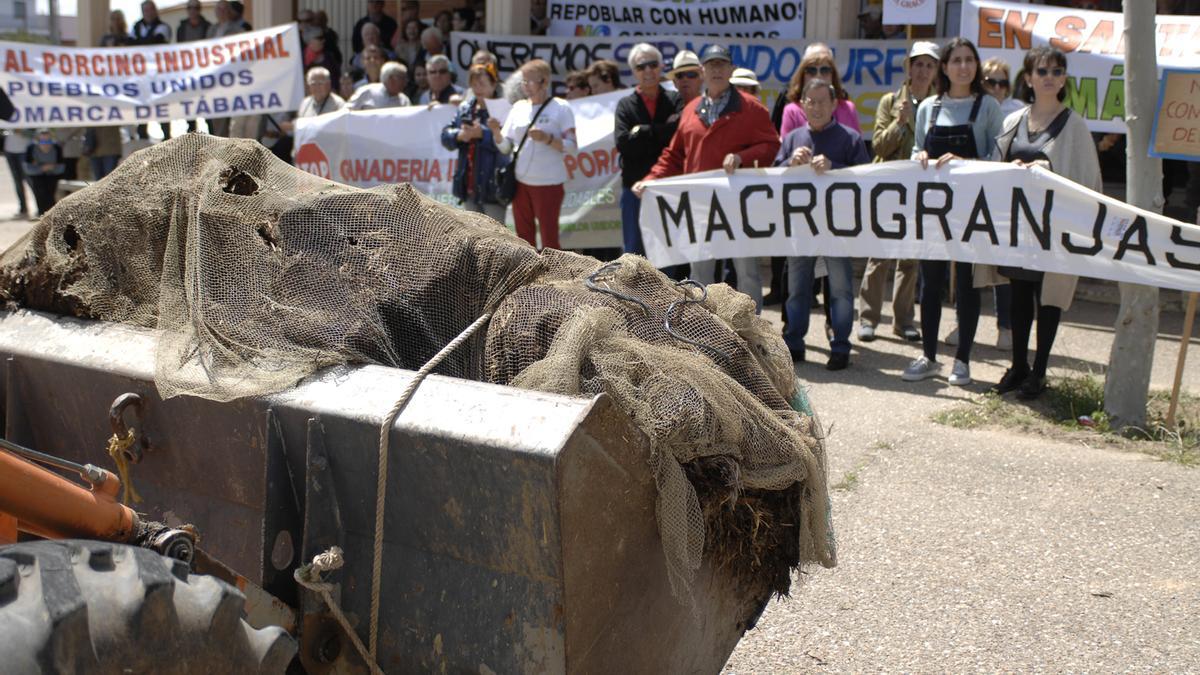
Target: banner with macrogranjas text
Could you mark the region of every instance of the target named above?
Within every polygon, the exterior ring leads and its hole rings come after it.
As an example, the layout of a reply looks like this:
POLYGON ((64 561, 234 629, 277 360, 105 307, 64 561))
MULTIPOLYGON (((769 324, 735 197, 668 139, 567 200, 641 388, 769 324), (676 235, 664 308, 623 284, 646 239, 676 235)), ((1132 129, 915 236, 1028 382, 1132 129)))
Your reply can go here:
POLYGON ((0 42, 0 55, 3 59, 0 83, 16 108, 16 118, 0 127, 67 127, 121 125, 168 121, 174 119, 214 118, 296 111, 304 95, 302 55, 297 25, 289 24, 223 38, 175 44, 114 48, 79 48, 27 43, 0 42))
POLYGON ((1200 228, 1140 209, 1088 189, 1048 171, 995 162, 953 161, 941 169, 922 170, 916 161, 905 160, 853 167, 818 175, 809 167, 740 170, 731 175, 718 170, 649 182, 642 199, 641 226, 648 257, 658 267, 695 261, 754 256, 839 256, 897 259, 936 259, 993 264, 1200 292, 1200 228))

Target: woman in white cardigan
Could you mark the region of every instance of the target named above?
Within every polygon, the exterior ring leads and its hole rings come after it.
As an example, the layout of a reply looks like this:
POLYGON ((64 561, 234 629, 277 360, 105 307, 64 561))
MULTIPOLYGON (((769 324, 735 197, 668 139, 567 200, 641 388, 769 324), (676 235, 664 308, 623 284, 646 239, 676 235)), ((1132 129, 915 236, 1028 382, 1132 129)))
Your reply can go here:
MULTIPOLYGON (((1084 120, 1064 105, 1067 63, 1065 53, 1044 45, 1030 50, 1024 59, 1023 74, 1032 96, 1031 106, 1008 115, 997 139, 998 159, 1022 166, 1040 166, 1097 192, 1102 190, 1101 172, 1096 150, 1084 120)), ((976 265, 975 286, 984 286, 1008 282, 1012 283, 1013 362, 993 391, 1002 394, 1016 390, 1021 399, 1036 399, 1046 389, 1046 368, 1062 313, 1070 307, 1078 280, 1076 276, 1048 272, 1044 273, 1017 268, 976 265), (1028 345, 1035 317, 1037 325, 1036 355, 1032 367, 1028 360, 1028 345)))

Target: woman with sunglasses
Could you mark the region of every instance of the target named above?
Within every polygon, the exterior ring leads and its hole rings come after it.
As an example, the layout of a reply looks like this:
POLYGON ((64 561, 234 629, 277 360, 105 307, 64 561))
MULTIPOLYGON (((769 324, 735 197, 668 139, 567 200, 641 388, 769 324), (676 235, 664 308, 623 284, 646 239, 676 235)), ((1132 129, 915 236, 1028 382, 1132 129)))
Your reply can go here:
MULTIPOLYGON (((1007 116, 995 143, 1000 159, 1025 167, 1039 166, 1098 192, 1102 189, 1101 169, 1094 144, 1084 119, 1064 105, 1067 70, 1066 56, 1062 51, 1048 46, 1032 48, 1025 56, 1022 73, 1031 95, 1030 106, 1007 116)), ((977 284, 1012 283, 1012 365, 992 391, 1002 394, 1016 390, 1021 399, 1035 399, 1045 391, 1048 361, 1062 313, 1071 306, 1077 281, 1075 276, 1015 268, 978 265, 977 284), (1035 318, 1037 323, 1036 355, 1031 369, 1028 360, 1028 344, 1035 318)))
MULTIPOLYGON (((936 96, 925 99, 918 108, 912 157, 927 169, 933 156, 939 169, 953 159, 988 159, 1003 122, 998 101, 984 92, 978 51, 970 40, 958 36, 943 47, 940 54, 936 96)), ((906 368, 901 378, 907 381, 918 381, 936 376, 942 365, 936 360, 943 294, 950 262, 942 260, 924 260, 919 264, 923 282, 920 313, 923 353, 906 368)), ((980 313, 980 292, 975 286, 971 263, 955 262, 955 291, 959 336, 955 360, 948 380, 951 385, 964 386, 971 383, 969 363, 980 313)))
POLYGON ((857 109, 842 86, 838 72, 831 53, 825 50, 814 50, 806 54, 792 78, 786 96, 789 102, 784 108, 780 132, 782 137, 786 137, 789 132, 807 124, 807 117, 800 103, 807 80, 818 78, 831 83, 837 93, 837 100, 833 115, 833 121, 847 126, 856 131, 861 133, 857 109))

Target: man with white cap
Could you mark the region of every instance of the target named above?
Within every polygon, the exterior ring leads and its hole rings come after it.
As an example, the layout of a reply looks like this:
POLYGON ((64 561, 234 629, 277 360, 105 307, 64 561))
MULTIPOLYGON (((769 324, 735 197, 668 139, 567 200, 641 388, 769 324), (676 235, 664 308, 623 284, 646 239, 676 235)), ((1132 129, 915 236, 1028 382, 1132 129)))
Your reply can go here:
MULTIPOLYGON (((914 143, 916 111, 921 101, 933 93, 939 65, 939 48, 935 43, 923 41, 913 43, 906 61, 907 79, 898 91, 885 94, 878 105, 872 140, 875 162, 909 158, 914 143)), ((898 260, 896 266, 892 303, 893 317, 892 332, 908 341, 918 341, 922 338, 915 324, 914 304, 918 275, 918 264, 916 260, 898 260)), ((874 340, 876 327, 880 321, 887 279, 892 266, 892 260, 869 259, 860 288, 860 324, 858 334, 860 340, 866 342, 874 340)))
MULTIPOLYGON (((722 168, 729 174, 741 167, 770 166, 780 146, 780 140, 771 122, 769 113, 757 98, 738 91, 729 84, 733 69, 730 52, 722 45, 714 44, 704 50, 701 60, 706 93, 685 106, 676 133, 649 173, 631 189, 641 198, 645 181, 722 168)), ((734 258, 739 290, 754 299, 757 311, 761 311, 763 296, 758 257, 734 258)), ((715 282, 716 260, 692 262, 691 278, 703 284, 715 282)))
POLYGON ((683 106, 700 96, 702 86, 700 61, 696 54, 689 50, 680 50, 674 58, 672 70, 668 73, 675 86, 683 106))

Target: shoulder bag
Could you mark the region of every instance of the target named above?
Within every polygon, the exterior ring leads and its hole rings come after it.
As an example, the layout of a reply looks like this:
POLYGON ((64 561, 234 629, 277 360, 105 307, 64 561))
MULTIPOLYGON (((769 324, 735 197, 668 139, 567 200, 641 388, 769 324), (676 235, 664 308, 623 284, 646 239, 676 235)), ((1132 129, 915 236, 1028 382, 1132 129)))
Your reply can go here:
POLYGON ((514 200, 517 185, 516 168, 519 154, 528 136, 529 131, 539 118, 541 113, 554 97, 548 97, 546 101, 540 106, 531 119, 530 124, 513 154, 512 160, 503 166, 496 168, 494 173, 495 193, 496 202, 506 206, 514 200))

